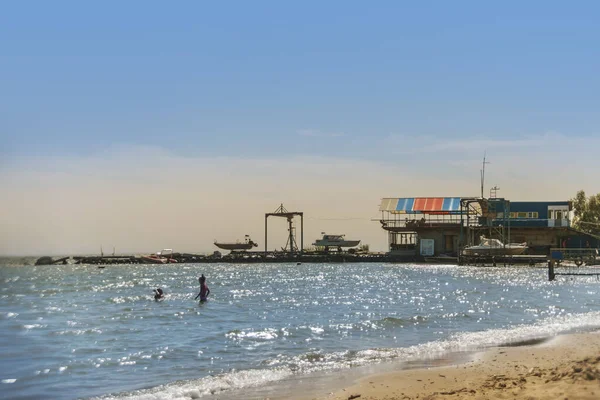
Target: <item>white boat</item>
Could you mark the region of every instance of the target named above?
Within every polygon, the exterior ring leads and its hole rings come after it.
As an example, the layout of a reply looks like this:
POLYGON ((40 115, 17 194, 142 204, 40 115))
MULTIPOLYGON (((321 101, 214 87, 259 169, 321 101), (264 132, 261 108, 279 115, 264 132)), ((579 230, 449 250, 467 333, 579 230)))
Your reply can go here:
POLYGON ((173 249, 164 249, 159 251, 154 254, 141 256, 141 259, 145 262, 143 263, 160 264, 177 263, 177 260, 173 258, 173 249))
POLYGON ((480 245, 468 246, 463 249, 463 254, 471 256, 476 255, 480 256, 501 255, 519 255, 524 253, 528 247, 526 243, 511 243, 505 244, 497 239, 485 238, 482 235, 480 245))
POLYGON ((318 247, 324 247, 327 251, 329 247, 336 247, 340 249, 343 247, 354 247, 360 244, 360 240, 346 240, 344 235, 329 235, 322 232, 323 236, 321 239, 317 239, 312 245, 318 247))

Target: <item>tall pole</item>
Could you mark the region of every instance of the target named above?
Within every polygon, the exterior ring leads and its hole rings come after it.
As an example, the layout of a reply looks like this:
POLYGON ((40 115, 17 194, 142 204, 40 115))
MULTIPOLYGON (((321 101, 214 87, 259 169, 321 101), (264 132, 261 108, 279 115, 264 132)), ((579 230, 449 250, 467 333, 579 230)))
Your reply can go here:
POLYGON ((294 252, 294 244, 293 229, 292 218, 290 217, 288 217, 288 225, 289 237, 290 253, 293 254, 294 252))
POLYGON ((264 240, 265 245, 265 249, 264 253, 265 259, 267 255, 267 235, 268 225, 267 223, 268 217, 266 214, 265 219, 265 242, 264 240))
POLYGON ((481 197, 483 200, 484 196, 484 189, 485 171, 485 165, 490 163, 488 162, 486 162, 486 152, 484 152, 484 156, 482 165, 481 176, 481 197))
POLYGON ((303 220, 303 214, 300 215, 301 219, 301 244, 300 253, 302 256, 303 252, 303 220))

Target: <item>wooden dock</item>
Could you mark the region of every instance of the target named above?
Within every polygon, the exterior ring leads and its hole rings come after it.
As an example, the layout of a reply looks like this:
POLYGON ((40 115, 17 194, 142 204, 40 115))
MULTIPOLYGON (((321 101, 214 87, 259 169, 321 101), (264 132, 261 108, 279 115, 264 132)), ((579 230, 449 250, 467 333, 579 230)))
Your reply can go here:
POLYGON ((532 266, 546 263, 548 258, 546 255, 517 255, 475 256, 470 256, 462 255, 459 260, 459 265, 488 266, 500 266, 504 265, 508 266, 515 265, 528 265, 532 266))
POLYGON ((586 248, 580 249, 554 248, 550 252, 550 256, 548 260, 548 279, 551 281, 555 280, 557 276, 595 276, 598 280, 600 277, 600 260, 598 260, 599 253, 597 249, 592 249, 586 248))

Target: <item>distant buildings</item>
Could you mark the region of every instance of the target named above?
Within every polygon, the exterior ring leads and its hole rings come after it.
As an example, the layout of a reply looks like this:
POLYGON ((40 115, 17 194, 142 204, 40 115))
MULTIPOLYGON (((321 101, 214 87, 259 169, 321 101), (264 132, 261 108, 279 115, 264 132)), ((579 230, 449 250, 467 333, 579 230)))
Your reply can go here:
POLYGON ((571 201, 556 201, 514 202, 501 198, 492 198, 486 199, 467 197, 413 197, 411 198, 383 198, 380 205, 380 221, 382 228, 388 232, 390 254, 409 259, 419 259, 430 256, 457 256, 462 248, 469 245, 478 244, 481 236, 496 238, 504 243, 515 242, 527 242, 529 254, 547 255, 552 247, 582 248, 587 247, 600 248, 600 238, 578 231, 572 227, 573 213, 571 201))

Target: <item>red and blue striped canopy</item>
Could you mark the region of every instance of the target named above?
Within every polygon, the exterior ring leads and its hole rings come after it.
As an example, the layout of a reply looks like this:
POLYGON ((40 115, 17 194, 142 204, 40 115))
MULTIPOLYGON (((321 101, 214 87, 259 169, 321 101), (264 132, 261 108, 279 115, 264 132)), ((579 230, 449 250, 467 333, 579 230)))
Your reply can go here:
POLYGON ((415 198, 383 198, 380 208, 380 211, 386 211, 394 213, 398 213, 415 214, 419 213, 426 214, 455 214, 460 212, 460 198, 454 197, 419 197, 415 198))

